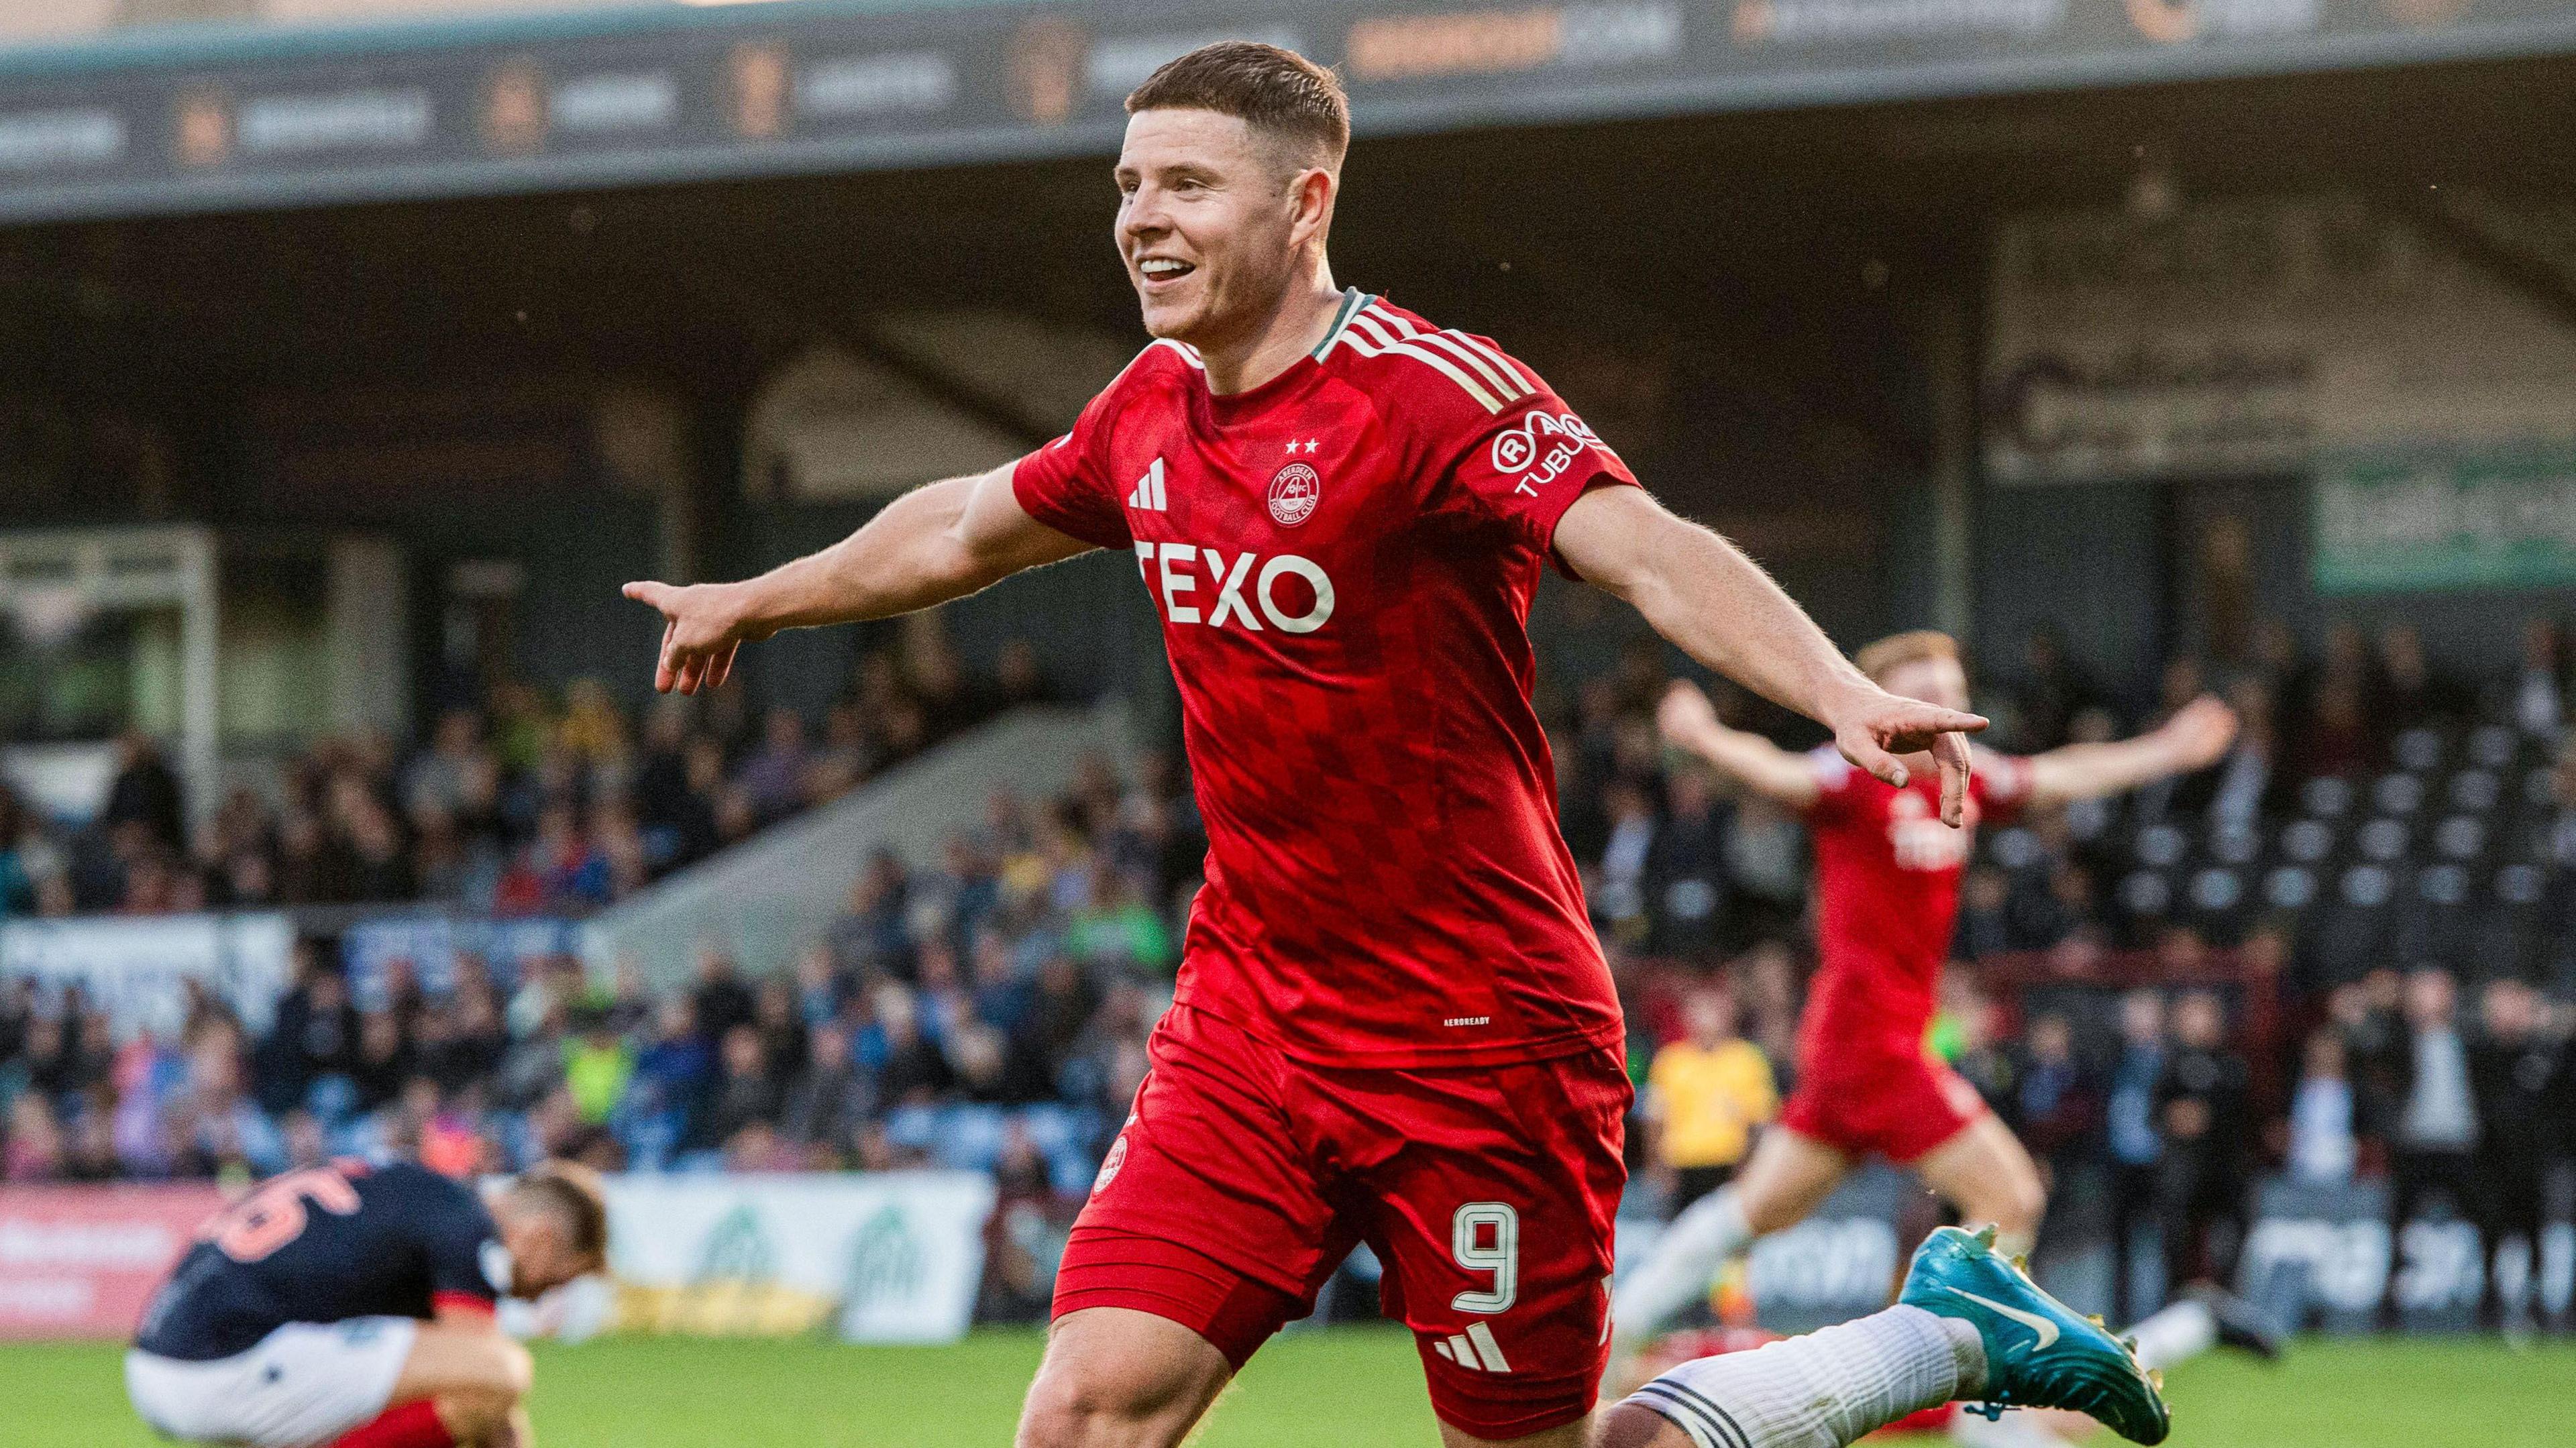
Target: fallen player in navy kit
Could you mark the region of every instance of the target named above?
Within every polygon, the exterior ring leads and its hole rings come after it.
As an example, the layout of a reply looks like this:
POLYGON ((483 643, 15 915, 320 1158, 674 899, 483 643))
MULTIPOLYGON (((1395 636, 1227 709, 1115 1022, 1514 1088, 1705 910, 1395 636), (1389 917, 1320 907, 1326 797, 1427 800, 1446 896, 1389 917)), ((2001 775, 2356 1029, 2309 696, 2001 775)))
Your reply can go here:
POLYGON ((533 1298, 604 1266, 607 1210, 597 1181, 579 1167, 551 1164, 517 1177, 486 1200, 471 1187, 407 1162, 345 1159, 271 1178, 208 1222, 148 1308, 126 1366, 130 1402, 149 1425, 170 1438, 265 1448, 527 1448, 532 1440, 521 1404, 532 1380, 530 1357, 494 1321, 499 1297, 533 1298))

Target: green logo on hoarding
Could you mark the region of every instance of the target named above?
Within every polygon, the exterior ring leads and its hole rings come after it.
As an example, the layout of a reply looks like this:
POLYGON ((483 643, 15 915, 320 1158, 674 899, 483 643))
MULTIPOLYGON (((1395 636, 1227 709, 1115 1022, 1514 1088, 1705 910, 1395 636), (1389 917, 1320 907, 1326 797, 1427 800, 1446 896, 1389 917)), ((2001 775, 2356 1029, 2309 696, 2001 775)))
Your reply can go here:
POLYGON ((2576 583, 2576 451, 2559 445, 2418 457, 2344 459, 2322 467, 2314 485, 2314 581, 2321 592, 2336 594, 2437 589, 2554 587, 2576 583))
POLYGON ((910 1299, 921 1291, 928 1271, 924 1249, 902 1208, 889 1204, 861 1225, 853 1240, 847 1299, 852 1310, 864 1311, 876 1305, 910 1299))
POLYGON ((766 1282, 776 1277, 777 1251, 757 1211, 747 1204, 737 1207, 718 1221, 705 1240, 694 1280, 701 1283, 720 1281, 766 1282))

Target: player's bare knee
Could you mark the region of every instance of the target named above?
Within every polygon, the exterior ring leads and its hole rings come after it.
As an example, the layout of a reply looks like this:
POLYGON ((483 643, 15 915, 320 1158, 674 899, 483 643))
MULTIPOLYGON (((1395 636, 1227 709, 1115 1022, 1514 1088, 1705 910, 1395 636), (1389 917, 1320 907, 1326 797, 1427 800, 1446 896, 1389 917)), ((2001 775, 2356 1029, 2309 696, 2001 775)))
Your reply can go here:
POLYGON ((1171 1395, 1141 1390, 1143 1385, 1105 1375, 1050 1367, 1038 1373, 1025 1404, 1015 1448, 1158 1448, 1174 1438, 1163 1421, 1171 1416, 1171 1395))
POLYGON ((496 1334, 491 1338, 479 1364, 477 1395, 496 1397, 502 1401, 505 1411, 525 1398, 533 1386, 533 1359, 528 1349, 516 1341, 496 1334))
POLYGON ((1014 1442, 1016 1448, 1080 1448, 1088 1442, 1088 1427, 1084 1410, 1070 1398, 1051 1389, 1042 1375, 1033 1385, 1024 1405, 1014 1442))
POLYGON ((441 1425, 461 1448, 473 1448, 499 1438, 508 1426, 518 1397, 500 1392, 467 1390, 443 1394, 433 1401, 441 1425))
POLYGON ((1595 1418, 1588 1448, 1689 1448, 1690 1439, 1660 1414, 1632 1403, 1619 1403, 1605 1409, 1595 1418))
POLYGON ((1184 1326, 1142 1312, 1107 1308, 1076 1311, 1058 1319, 1051 1329, 1048 1350, 1026 1399, 1018 1442, 1021 1448, 1166 1448, 1179 1442, 1224 1385, 1230 1370, 1217 1350, 1184 1326))
POLYGON ((1534 1434, 1505 1438, 1491 1438, 1480 1436, 1443 1420, 1440 1424, 1442 1448, 1591 1448, 1598 1443, 1598 1429, 1586 1421, 1569 1423, 1534 1434))
POLYGON ((1160 1448, 1166 1440, 1150 1416, 1139 1414, 1129 1405, 1070 1395, 1033 1395, 1024 1411, 1015 1448, 1160 1448))
POLYGON ((1747 1226, 1755 1237, 1766 1236, 1798 1224, 1812 1214, 1838 1183, 1838 1179, 1829 1179, 1819 1184, 1795 1183, 1774 1185, 1770 1189, 1743 1193, 1740 1202, 1747 1226))
POLYGON ((1988 1211, 1981 1215, 1992 1221, 2003 1234, 2027 1236, 2036 1232, 2046 1212, 2046 1190, 2034 1174, 2013 1173, 1993 1183, 1988 1211))
POLYGON ((1807 1203, 1790 1199, 1789 1194, 1772 1192, 1756 1196, 1748 1194, 1743 1198, 1742 1207, 1747 1227, 1754 1236, 1759 1237, 1783 1230, 1803 1219, 1808 1209, 1807 1203))
POLYGON ((2045 1213, 2045 1195, 2034 1186, 2026 1190, 2012 1184, 1998 1182, 1972 1202, 1959 1203, 1962 1220, 1974 1227, 1992 1225, 2010 1250, 2026 1250, 2030 1239, 2035 1236, 2045 1213))
POLYGON ((2012 1206, 2017 1215, 2017 1229, 2025 1233, 2035 1233, 2046 1213, 2047 1195, 2044 1187, 2034 1178, 2019 1185, 2012 1206))

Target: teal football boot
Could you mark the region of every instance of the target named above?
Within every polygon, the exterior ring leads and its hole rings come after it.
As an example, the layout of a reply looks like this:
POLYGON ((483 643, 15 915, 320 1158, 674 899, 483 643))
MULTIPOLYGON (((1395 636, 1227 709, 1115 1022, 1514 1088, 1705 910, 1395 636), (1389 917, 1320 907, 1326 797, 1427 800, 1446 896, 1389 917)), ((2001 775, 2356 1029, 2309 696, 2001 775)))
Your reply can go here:
POLYGON ((1994 1228, 1972 1234, 1952 1226, 1935 1230, 1915 1253, 1899 1301, 1976 1327, 1983 1342, 1988 1369, 1980 1407, 1969 1409, 1997 1418, 2005 1407, 2063 1408, 2085 1413, 2133 1442, 2150 1446, 2166 1439, 2172 1422, 2156 1381, 2137 1362, 2131 1349, 2093 1319, 2078 1315, 2042 1289, 2017 1265, 1993 1250, 1994 1228))

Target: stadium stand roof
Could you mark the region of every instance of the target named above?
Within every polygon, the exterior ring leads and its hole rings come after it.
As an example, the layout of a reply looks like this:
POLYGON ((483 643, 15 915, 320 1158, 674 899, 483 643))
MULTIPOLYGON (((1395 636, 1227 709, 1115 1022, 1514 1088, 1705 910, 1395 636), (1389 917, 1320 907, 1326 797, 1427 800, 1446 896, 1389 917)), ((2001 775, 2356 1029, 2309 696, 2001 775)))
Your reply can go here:
POLYGON ((535 190, 1081 154, 1113 143, 1123 94, 1162 60, 1211 39, 1242 35, 1290 44, 1342 68, 1363 134, 1812 105, 2565 53, 2576 47, 2572 0, 2243 0, 2230 4, 2069 5, 2063 0, 1615 0, 1482 7, 1451 0, 1304 0, 1281 6, 1083 0, 1038 11, 988 0, 792 0, 714 5, 535 0, 162 0, 144 13, 251 17, 114 30, 52 24, 48 40, 11 46, 0 28, 0 220, 535 190))

